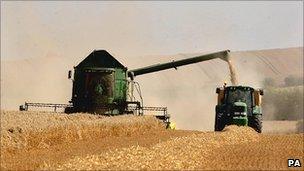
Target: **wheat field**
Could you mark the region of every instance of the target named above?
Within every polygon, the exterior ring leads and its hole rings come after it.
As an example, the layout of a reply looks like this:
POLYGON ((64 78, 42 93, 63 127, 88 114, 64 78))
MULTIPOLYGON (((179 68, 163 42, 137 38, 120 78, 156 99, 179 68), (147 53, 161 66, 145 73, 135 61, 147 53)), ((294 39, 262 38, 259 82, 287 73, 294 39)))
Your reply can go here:
POLYGON ((180 130, 166 130, 162 122, 151 116, 140 116, 127 115, 112 117, 107 117, 82 113, 70 115, 44 112, 25 112, 1 111, 1 170, 31 170, 35 169, 46 170, 97 170, 108 169, 129 170, 160 170, 164 169, 191 170, 195 169, 222 170, 287 170, 287 159, 292 158, 303 160, 304 153, 303 144, 303 133, 283 134, 259 134, 249 127, 228 126, 221 132, 184 131, 180 130))

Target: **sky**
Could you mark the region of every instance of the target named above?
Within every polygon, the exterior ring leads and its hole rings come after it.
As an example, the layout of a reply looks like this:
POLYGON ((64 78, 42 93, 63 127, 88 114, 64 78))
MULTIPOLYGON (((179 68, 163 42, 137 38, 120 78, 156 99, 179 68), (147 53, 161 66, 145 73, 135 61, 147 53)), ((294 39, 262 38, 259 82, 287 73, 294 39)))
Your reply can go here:
POLYGON ((303 1, 288 2, 280 1, 257 2, 253 1, 216 2, 198 1, 187 2, 183 1, 169 1, 165 2, 155 1, 144 2, 136 1, 132 2, 120 1, 111 2, 101 1, 96 2, 72 1, 36 1, 28 2, 22 1, 16 2, 1 1, 1 60, 12 60, 50 56, 68 57, 70 58, 87 56, 93 49, 105 49, 115 56, 121 57, 155 55, 166 55, 182 53, 197 53, 228 49, 233 51, 296 47, 303 46, 303 1))

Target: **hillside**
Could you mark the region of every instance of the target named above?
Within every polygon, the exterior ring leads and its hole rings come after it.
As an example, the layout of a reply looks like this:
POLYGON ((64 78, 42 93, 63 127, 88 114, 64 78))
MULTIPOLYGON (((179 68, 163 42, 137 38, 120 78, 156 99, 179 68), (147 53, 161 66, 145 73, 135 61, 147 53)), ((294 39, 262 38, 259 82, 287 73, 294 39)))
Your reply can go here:
MULTIPOLYGON (((178 70, 169 70, 137 77, 136 80, 140 83, 144 100, 146 106, 167 106, 171 115, 173 120, 177 123, 177 128, 188 129, 210 130, 213 128, 214 112, 214 108, 216 101, 215 88, 222 85, 224 81, 229 81, 228 65, 220 59, 213 60, 178 68, 178 70)), ((67 103, 70 99, 72 86, 71 81, 67 79, 67 72, 83 58, 79 56, 74 59, 49 54, 44 57, 19 60, 1 61, 1 109, 17 110, 19 105, 26 101, 35 102, 67 103)), ((237 71, 240 84, 250 85, 256 87, 262 87, 262 82, 265 77, 271 77, 281 82, 287 75, 295 75, 299 76, 303 75, 303 47, 300 48, 293 48, 235 52, 231 52, 232 60, 235 65, 237 71)), ((177 59, 189 57, 197 54, 177 54, 179 55, 165 56, 125 57, 115 57, 131 69, 177 59)))

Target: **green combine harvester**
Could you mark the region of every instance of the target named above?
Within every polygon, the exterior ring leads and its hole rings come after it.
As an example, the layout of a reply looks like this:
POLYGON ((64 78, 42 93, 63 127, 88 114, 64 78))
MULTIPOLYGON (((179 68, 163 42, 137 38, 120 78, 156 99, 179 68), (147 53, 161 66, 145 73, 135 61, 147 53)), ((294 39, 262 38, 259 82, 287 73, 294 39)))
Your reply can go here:
MULTIPOLYGON (((217 58, 225 59, 227 56, 229 51, 222 51, 186 59, 160 64, 150 66, 132 70, 129 70, 106 51, 102 50, 98 51, 94 51, 74 68, 73 86, 71 104, 64 109, 66 113, 84 112, 110 115, 131 114, 143 115, 145 111, 152 111, 162 114, 155 115, 157 118, 162 120, 166 123, 170 123, 170 118, 166 107, 156 107, 144 106, 139 84, 133 80, 137 76, 159 71, 191 64, 217 58), (135 90, 141 99, 136 99, 134 95, 135 90)), ((69 71, 69 78, 72 79, 72 71, 69 71)))
POLYGON ((59 108, 65 108, 65 113, 70 113, 83 112, 107 115, 114 116, 112 115, 129 114, 143 115, 147 111, 152 111, 157 114, 156 117, 162 120, 166 123, 170 123, 170 116, 167 111, 167 107, 155 107, 143 106, 143 99, 141 95, 140 87, 138 83, 134 81, 135 77, 146 74, 160 71, 187 65, 218 58, 226 60, 229 54, 229 50, 222 51, 218 52, 170 62, 161 64, 154 65, 132 70, 129 70, 105 50, 95 50, 75 67, 74 68, 74 74, 70 70, 67 77, 73 81, 72 96, 69 104, 34 103, 26 103, 18 108, 21 110, 28 110, 29 107, 49 107, 54 108, 55 112, 59 108), (134 92, 137 92, 139 99, 135 99, 134 92))

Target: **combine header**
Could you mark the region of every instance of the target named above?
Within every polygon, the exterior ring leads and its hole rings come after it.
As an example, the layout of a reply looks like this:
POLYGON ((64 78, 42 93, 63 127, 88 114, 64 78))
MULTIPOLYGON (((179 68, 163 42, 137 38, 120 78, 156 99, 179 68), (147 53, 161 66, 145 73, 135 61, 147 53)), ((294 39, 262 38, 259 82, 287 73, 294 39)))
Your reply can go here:
POLYGON ((54 108, 54 112, 57 112, 58 107, 59 108, 63 108, 72 107, 72 105, 70 104, 60 104, 44 103, 29 103, 25 102, 25 105, 20 105, 19 108, 20 111, 27 111, 29 107, 33 107, 46 108, 54 108))
POLYGON ((134 81, 134 77, 141 75, 179 67, 182 66, 219 58, 227 61, 229 50, 222 51, 180 60, 150 66, 132 70, 129 70, 105 50, 98 50, 94 51, 75 67, 73 77, 70 70, 67 77, 73 81, 72 97, 69 104, 56 104, 34 103, 26 103, 20 106, 20 110, 28 110, 29 107, 53 107, 55 110, 60 107, 65 108, 65 113, 69 113, 84 112, 109 115, 132 114, 143 115, 144 111, 152 111, 161 112, 161 114, 155 116, 169 124, 169 115, 166 107, 149 107, 143 106, 143 100, 141 94, 140 87, 138 83, 134 81), (134 90, 136 90, 139 95, 140 99, 135 99, 134 90))

